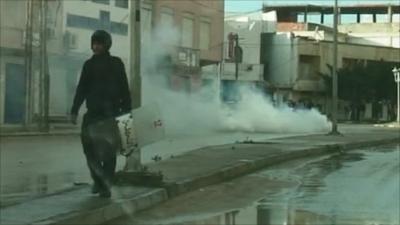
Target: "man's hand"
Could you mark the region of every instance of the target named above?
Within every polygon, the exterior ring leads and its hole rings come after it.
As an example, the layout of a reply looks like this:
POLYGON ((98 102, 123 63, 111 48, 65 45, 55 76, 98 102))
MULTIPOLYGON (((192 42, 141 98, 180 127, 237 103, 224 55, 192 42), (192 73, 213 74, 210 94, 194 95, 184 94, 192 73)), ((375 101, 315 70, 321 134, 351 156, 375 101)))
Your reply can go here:
POLYGON ((78 115, 72 115, 74 114, 70 115, 70 120, 72 124, 76 125, 77 123, 77 119, 78 115))

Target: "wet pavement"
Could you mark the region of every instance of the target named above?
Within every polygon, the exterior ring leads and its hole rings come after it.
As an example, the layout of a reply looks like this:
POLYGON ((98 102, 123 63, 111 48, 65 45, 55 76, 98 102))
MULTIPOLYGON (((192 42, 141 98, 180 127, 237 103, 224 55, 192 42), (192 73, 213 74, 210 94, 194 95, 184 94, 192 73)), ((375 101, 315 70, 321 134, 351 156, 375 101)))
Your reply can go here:
MULTIPOLYGON (((86 165, 85 159, 81 149, 80 139, 78 135, 58 135, 54 136, 31 136, 9 137, 1 137, 0 160, 0 205, 5 206, 26 200, 50 194, 58 193, 69 189, 78 188, 82 185, 90 183, 91 181, 86 165)), ((248 140, 259 141, 275 138, 292 136, 297 134, 238 133, 222 133, 218 133, 190 136, 168 137, 164 140, 147 146, 142 149, 142 159, 143 163, 148 163, 152 162, 152 158, 157 155, 164 159, 183 154, 186 152, 203 147, 231 143, 248 140)), ((117 170, 121 170, 123 168, 125 161, 124 157, 118 157, 117 170)))
POLYGON ((184 194, 144 212, 132 216, 111 221, 106 224, 222 224, 226 225, 243 224, 274 224, 297 225, 310 224, 321 225, 325 224, 334 225, 360 225, 385 224, 396 225, 400 224, 400 145, 390 145, 373 148, 368 148, 322 157, 294 161, 282 164, 253 174, 216 185, 214 185, 184 194))

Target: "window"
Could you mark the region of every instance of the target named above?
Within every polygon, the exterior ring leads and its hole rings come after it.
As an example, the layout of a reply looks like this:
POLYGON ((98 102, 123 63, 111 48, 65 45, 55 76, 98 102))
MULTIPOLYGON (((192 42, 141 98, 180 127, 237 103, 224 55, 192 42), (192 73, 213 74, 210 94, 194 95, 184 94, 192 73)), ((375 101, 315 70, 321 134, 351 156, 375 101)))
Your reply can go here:
POLYGON ((320 57, 318 56, 304 55, 300 55, 299 58, 299 77, 300 79, 309 80, 314 80, 318 79, 318 74, 320 65, 320 57))
POLYGON ((100 11, 100 24, 101 28, 105 30, 109 30, 111 25, 110 22, 110 12, 106 11, 100 11))
POLYGON ((174 13, 172 9, 165 7, 164 6, 161 10, 160 17, 160 23, 162 27, 170 28, 174 26, 174 13))
POLYGON ((192 48, 193 48, 193 41, 194 21, 192 16, 192 18, 188 17, 184 17, 182 21, 182 32, 181 43, 183 47, 192 48))
POLYGON ((151 43, 152 24, 152 11, 150 7, 142 7, 141 18, 142 23, 141 25, 142 35, 142 39, 144 43, 151 43))
POLYGON ((72 27, 88 29, 94 30, 99 28, 98 23, 98 22, 95 18, 91 18, 83 16, 75 15, 71 14, 67 14, 67 26, 72 27))
POLYGON ((92 2, 101 4, 105 4, 108 5, 110 0, 92 0, 92 2))
POLYGON ((199 32, 200 38, 199 36, 200 40, 200 49, 204 50, 208 50, 210 47, 210 35, 211 25, 210 20, 206 19, 207 18, 202 18, 201 22, 200 23, 200 34, 199 32))
POLYGON ((128 35, 128 25, 123 23, 121 23, 111 22, 111 32, 117 34, 122 35, 126 35, 124 36, 128 35))
POLYGON ((100 21, 99 19, 82 16, 70 14, 67 14, 67 25, 68 27, 72 27, 92 30, 101 29, 105 29, 109 30, 113 33, 121 35, 127 35, 128 33, 128 25, 124 23, 112 22, 110 20, 110 16, 109 12, 104 11, 100 11, 100 21))
POLYGON ((115 0, 115 6, 118 7, 124 8, 128 8, 129 4, 128 2, 130 1, 127 0, 115 0))

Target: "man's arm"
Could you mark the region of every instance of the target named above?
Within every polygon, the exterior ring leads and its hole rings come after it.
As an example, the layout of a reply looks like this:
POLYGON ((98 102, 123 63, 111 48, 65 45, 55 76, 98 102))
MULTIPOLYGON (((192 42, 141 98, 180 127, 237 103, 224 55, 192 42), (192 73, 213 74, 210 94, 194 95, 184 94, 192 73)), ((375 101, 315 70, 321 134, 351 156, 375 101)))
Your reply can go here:
POLYGON ((89 76, 88 75, 87 63, 86 61, 83 67, 78 85, 76 91, 71 111, 71 114, 74 119, 74 116, 76 121, 76 116, 78 115, 79 109, 86 98, 86 95, 88 87, 88 80, 89 76))

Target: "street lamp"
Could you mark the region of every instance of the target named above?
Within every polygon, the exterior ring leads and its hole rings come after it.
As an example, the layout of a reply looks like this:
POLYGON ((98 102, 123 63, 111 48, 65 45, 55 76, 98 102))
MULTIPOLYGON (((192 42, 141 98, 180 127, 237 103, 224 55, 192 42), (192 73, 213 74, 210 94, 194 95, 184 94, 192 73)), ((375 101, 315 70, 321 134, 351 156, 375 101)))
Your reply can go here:
POLYGON ((394 75, 394 79, 397 84, 397 123, 400 124, 400 67, 399 69, 395 67, 392 71, 394 75))

